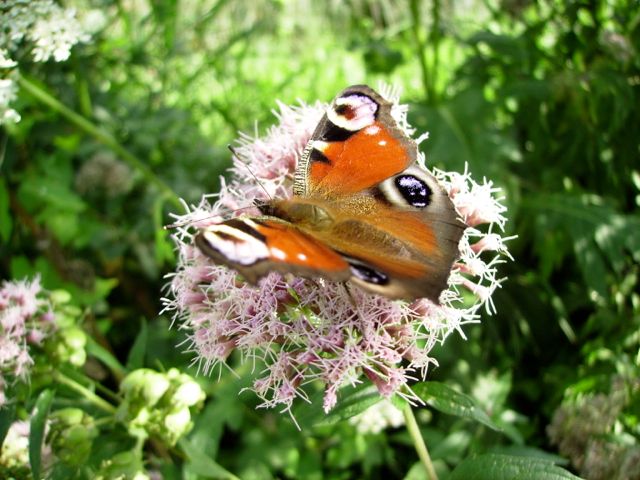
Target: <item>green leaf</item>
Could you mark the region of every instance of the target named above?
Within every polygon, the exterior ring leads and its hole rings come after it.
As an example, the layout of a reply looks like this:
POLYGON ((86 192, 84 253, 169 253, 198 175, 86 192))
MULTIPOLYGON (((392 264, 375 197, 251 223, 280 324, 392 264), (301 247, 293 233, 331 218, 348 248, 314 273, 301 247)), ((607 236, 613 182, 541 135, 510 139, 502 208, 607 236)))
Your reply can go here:
POLYGON ((486 454, 478 456, 473 456, 461 462, 448 478, 448 480, 510 480, 514 479, 523 480, 573 480, 581 478, 548 461, 536 458, 495 454, 486 454))
POLYGON ((333 425, 341 421, 357 415, 376 403, 382 399, 374 387, 370 385, 361 384, 354 387, 348 386, 341 389, 338 393, 339 400, 335 408, 327 414, 324 413, 321 407, 324 395, 324 391, 317 391, 312 394, 309 402, 301 402, 293 408, 293 416, 302 430, 313 427, 320 427, 333 425))
POLYGON ((53 390, 44 390, 39 396, 33 409, 30 423, 29 446, 29 460, 33 477, 38 480, 40 477, 42 444, 43 444, 46 421, 54 395, 53 390))
MULTIPOLYGON (((607 204, 603 198, 593 195, 559 194, 530 195, 523 203, 523 207, 532 209, 538 217, 538 230, 543 237, 538 239, 537 243, 542 245, 551 232, 564 231, 571 240, 576 259, 587 285, 602 298, 607 298, 609 287, 607 277, 611 270, 621 274, 627 267, 627 259, 629 252, 636 262, 640 257, 640 242, 636 233, 640 227, 640 217, 633 215, 623 215, 611 205, 607 204)), ((555 253, 545 246, 538 252, 543 261, 550 254, 555 253)), ((564 259, 560 258, 555 263, 562 264, 564 259)))
POLYGON ((16 403, 10 403, 0 408, 0 451, 2 450, 2 446, 7 434, 9 429, 15 418, 16 408, 16 403))
POLYGON ((227 470, 216 462, 211 458, 199 450, 188 440, 188 439, 184 438, 179 441, 179 445, 187 457, 186 469, 190 472, 205 478, 226 479, 239 480, 237 476, 227 470))
POLYGON ((216 457, 227 417, 232 410, 238 408, 238 401, 236 396, 223 397, 215 399, 206 403, 205 407, 193 418, 194 426, 189 436, 190 441, 193 447, 212 458, 216 457))
POLYGON ((423 464, 420 462, 415 462, 409 470, 403 479, 404 480, 424 480, 428 479, 428 475, 423 464))
POLYGON ((9 195, 5 180, 0 178, 0 241, 8 242, 12 229, 13 223, 9 203, 9 195))
POLYGON ((538 448, 521 445, 510 445, 508 446, 497 446, 491 449, 491 453, 512 456, 532 458, 545 461, 563 466, 569 464, 569 461, 565 458, 556 454, 547 452, 538 448))
POLYGON ((348 419, 361 413, 373 405, 379 402, 382 398, 375 388, 371 387, 365 387, 367 388, 342 389, 341 394, 346 391, 346 395, 342 395, 336 407, 328 414, 323 417, 320 421, 315 423, 316 426, 328 425, 332 425, 348 419))
POLYGON ((496 431, 501 430, 476 403, 474 399, 453 389, 445 384, 437 382, 422 382, 412 387, 416 394, 430 406, 444 413, 470 419, 475 420, 496 431))
POLYGON ((120 376, 124 376, 126 369, 118 360, 118 359, 107 350, 95 341, 92 336, 87 336, 86 352, 96 358, 106 365, 110 370, 116 373, 120 376))
POLYGON ((144 361, 147 348, 148 338, 148 329, 146 320, 142 318, 140 330, 129 353, 127 360, 126 367, 129 371, 144 367, 144 361))

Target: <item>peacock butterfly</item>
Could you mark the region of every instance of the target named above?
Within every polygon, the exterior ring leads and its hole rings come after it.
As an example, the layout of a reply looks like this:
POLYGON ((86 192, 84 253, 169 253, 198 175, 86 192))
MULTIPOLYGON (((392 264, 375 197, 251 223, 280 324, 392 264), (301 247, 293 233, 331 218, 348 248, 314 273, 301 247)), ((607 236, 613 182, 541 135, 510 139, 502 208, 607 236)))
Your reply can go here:
POLYGON ((331 103, 304 150, 296 168, 292 198, 278 199, 256 203, 263 216, 241 216, 201 229, 194 242, 205 255, 236 270, 249 282, 254 283, 271 271, 288 272, 305 277, 320 277, 339 282, 349 281, 367 291, 393 298, 409 300, 424 297, 438 303, 453 264, 459 254, 458 248, 465 226, 458 216, 451 200, 434 176, 419 166, 417 145, 398 126, 391 114, 392 104, 368 86, 356 85, 345 89, 331 103))

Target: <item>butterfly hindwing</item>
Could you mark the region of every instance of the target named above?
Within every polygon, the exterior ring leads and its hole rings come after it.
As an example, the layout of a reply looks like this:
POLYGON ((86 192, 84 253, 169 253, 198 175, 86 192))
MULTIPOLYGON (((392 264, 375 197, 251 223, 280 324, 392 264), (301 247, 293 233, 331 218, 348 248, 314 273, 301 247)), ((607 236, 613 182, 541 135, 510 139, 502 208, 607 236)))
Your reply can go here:
MULTIPOLYGON (((313 208, 323 210, 322 214, 314 214, 315 218, 332 218, 330 224, 324 219, 321 225, 308 221, 301 224, 301 228, 344 256, 352 271, 352 281, 367 290, 393 298, 411 299, 425 296, 437 303, 441 291, 446 288, 448 276, 453 263, 458 256, 458 244, 464 229, 447 194, 434 177, 422 169, 411 167, 379 184, 377 193, 344 197, 341 201, 327 202, 313 208)), ((294 210, 301 210, 308 200, 299 199, 294 210)))
POLYGON ((218 224, 209 226, 198 233, 195 242, 202 252, 217 261, 237 270, 251 283, 256 283, 258 279, 272 271, 289 272, 308 277, 321 276, 338 281, 347 281, 350 276, 349 266, 342 256, 313 237, 304 233, 291 224, 276 218, 266 217, 251 218, 247 217, 240 217, 218 224))

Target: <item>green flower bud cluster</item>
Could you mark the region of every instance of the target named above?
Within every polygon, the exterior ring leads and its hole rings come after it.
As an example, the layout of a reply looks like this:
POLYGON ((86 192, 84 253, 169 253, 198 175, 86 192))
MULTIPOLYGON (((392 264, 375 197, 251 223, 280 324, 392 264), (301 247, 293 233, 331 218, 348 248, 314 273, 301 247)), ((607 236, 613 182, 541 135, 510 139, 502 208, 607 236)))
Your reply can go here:
POLYGON ((68 292, 59 290, 51 293, 50 298, 54 306, 55 312, 55 321, 57 329, 53 335, 47 339, 45 346, 45 350, 48 354, 48 358, 55 363, 69 363, 76 367, 82 367, 86 361, 86 353, 85 349, 87 341, 87 336, 81 328, 77 325, 79 317, 82 315, 82 311, 76 306, 67 304, 72 299, 68 292))
POLYGON ((127 424, 130 433, 140 438, 145 438, 150 435, 156 436, 168 445, 173 445, 192 428, 190 407, 200 406, 206 397, 204 392, 196 381, 188 375, 180 373, 177 369, 171 369, 165 373, 161 373, 148 369, 139 369, 130 373, 122 382, 120 389, 124 399, 117 411, 117 417, 127 424))
POLYGON ((126 479, 137 480, 149 480, 150 476, 146 474, 141 457, 135 451, 127 451, 116 454, 111 458, 102 462, 101 466, 95 477, 95 480, 122 480, 126 479))
POLYGON ((47 443, 51 445, 52 450, 56 457, 65 463, 72 466, 80 466, 84 464, 89 457, 91 450, 93 441, 99 433, 93 418, 82 410, 77 408, 65 408, 55 411, 50 415, 49 432, 47 438, 47 443))

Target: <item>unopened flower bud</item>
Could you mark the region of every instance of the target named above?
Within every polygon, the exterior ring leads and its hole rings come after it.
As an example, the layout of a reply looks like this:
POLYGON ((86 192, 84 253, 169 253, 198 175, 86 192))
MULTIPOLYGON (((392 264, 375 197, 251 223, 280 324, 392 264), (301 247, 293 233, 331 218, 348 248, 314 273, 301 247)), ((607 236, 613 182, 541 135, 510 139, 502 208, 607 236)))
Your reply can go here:
POLYGON ((140 453, 135 451, 126 451, 115 454, 111 459, 103 461, 96 476, 96 480, 109 480, 120 479, 143 480, 149 480, 149 476, 145 472, 140 453))
POLYGON ((53 412, 50 416, 50 428, 48 436, 48 442, 51 446, 54 453, 58 458, 68 465, 77 466, 83 465, 87 460, 91 452, 93 440, 98 434, 98 430, 94 423, 94 418, 77 408, 66 408, 53 412))
POLYGON ((129 374, 123 381, 121 385, 121 390, 131 402, 140 402, 148 406, 154 406, 169 388, 170 382, 164 375, 149 369, 138 369, 129 374))

